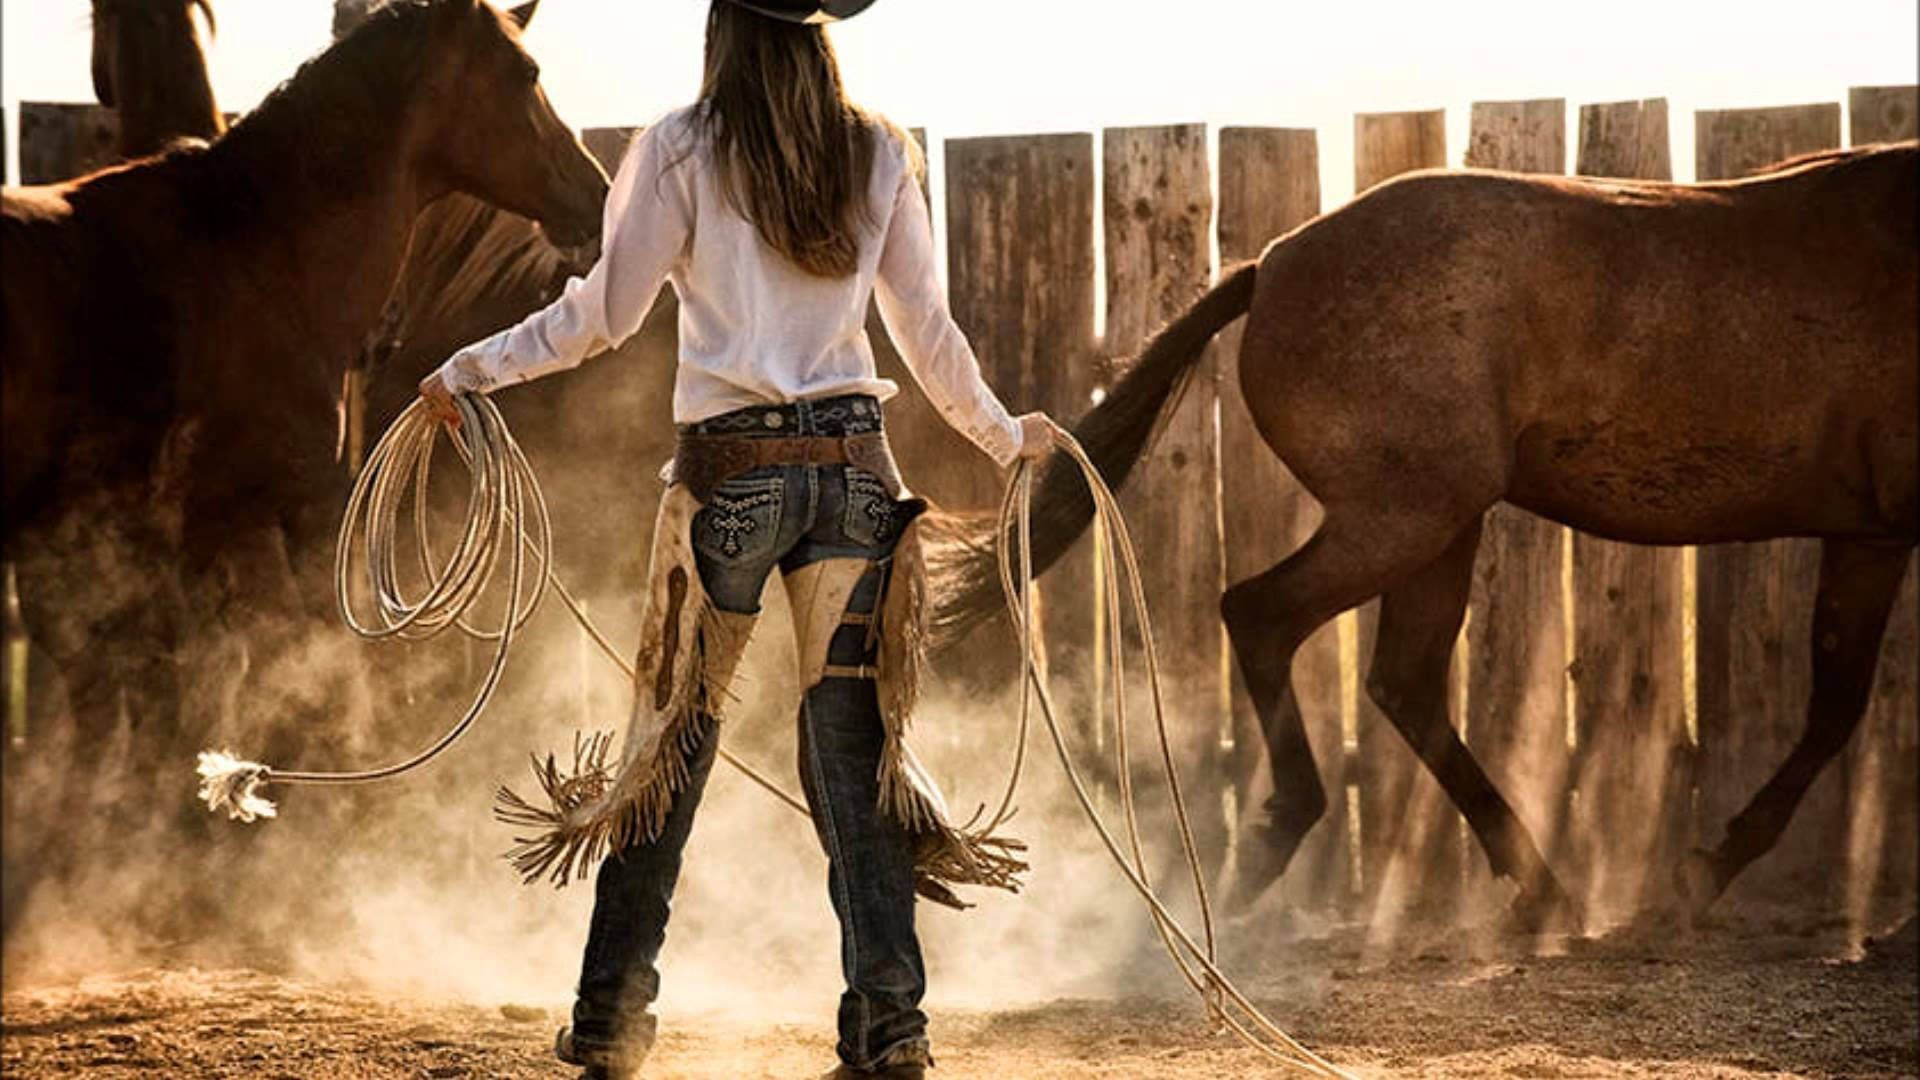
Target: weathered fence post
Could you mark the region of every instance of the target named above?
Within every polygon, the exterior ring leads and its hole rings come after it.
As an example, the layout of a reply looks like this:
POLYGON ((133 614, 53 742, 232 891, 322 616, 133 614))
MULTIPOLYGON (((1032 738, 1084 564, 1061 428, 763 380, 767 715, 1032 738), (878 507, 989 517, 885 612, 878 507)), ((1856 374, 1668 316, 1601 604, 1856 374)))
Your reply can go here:
MULTIPOLYGON (((1390 908, 1417 895, 1422 909, 1450 917, 1462 882, 1463 852, 1462 820, 1443 792, 1392 725, 1362 692, 1357 703, 1358 757, 1363 775, 1359 795, 1362 883, 1368 909, 1390 908)), ((1444 110, 1355 115, 1355 190, 1357 194, 1395 175, 1415 169, 1444 166, 1446 157, 1444 110)), ((1370 666, 1379 605, 1375 600, 1359 611, 1358 660, 1362 677, 1370 666)))
MULTIPOLYGON (((1068 424, 1088 410, 1098 378, 1094 356, 1094 160, 1090 133, 955 139, 945 143, 949 292, 955 318, 976 349, 988 382, 1014 413, 1041 408, 1068 424)), ((1084 653, 1094 635, 1093 592, 1083 541, 1040 582, 1041 623, 1051 657, 1072 669, 1071 653, 1084 653)), ((1003 480, 990 461, 962 441, 912 483, 946 509, 988 511, 997 508, 1003 480)), ((1084 694, 1067 692, 1062 703, 1079 725, 1084 716, 1084 694)))
POLYGON ((1671 145, 1666 98, 1581 106, 1575 171, 1582 175, 1668 181, 1672 180, 1671 145))
MULTIPOLYGON (((1319 521, 1319 508, 1253 427, 1238 375, 1244 321, 1237 321, 1220 335, 1217 346, 1220 368, 1220 481, 1225 581, 1231 585, 1268 569, 1302 545, 1319 521)), ((1341 690, 1341 662, 1337 627, 1330 623, 1306 641, 1296 654, 1290 675, 1329 804, 1326 816, 1297 850, 1284 882, 1285 896, 1295 905, 1347 907, 1353 893, 1346 766, 1347 734, 1341 690)), ((1271 241, 1318 215, 1321 203, 1316 132, 1310 129, 1224 128, 1219 135, 1219 249, 1223 265, 1257 257, 1271 241)), ((1260 842, 1249 830, 1266 822, 1264 802, 1274 791, 1260 724, 1240 677, 1232 680, 1231 778, 1236 796, 1236 845, 1260 842)))
MULTIPOLYGON (((1568 647, 1563 590, 1568 529, 1502 503, 1486 513, 1469 602, 1464 735, 1469 747, 1551 861, 1558 847, 1568 791, 1567 685, 1568 647)), ((1562 174, 1566 170, 1565 100, 1473 103, 1466 166, 1516 172, 1562 174)), ((1475 844, 1469 858, 1476 884, 1492 883, 1485 856, 1475 844)))
MULTIPOLYGON (((954 139, 946 147, 949 289, 954 316, 974 345, 990 382, 1012 410, 1044 409, 1066 420, 1084 414, 1097 383, 1091 359, 1094 286, 1092 138, 1088 133, 954 139)), ((976 452, 924 484, 947 507, 984 509, 997 506, 1001 484, 990 462, 976 452)))
MULTIPOLYGON (((1803 731, 1811 687, 1811 620, 1819 567, 1819 544, 1806 539, 1756 544, 1718 545, 1700 549, 1698 563, 1697 651, 1699 762, 1697 777, 1699 838, 1709 847, 1717 843, 1729 818, 1746 804, 1785 759, 1803 731)), ((1701 112, 1696 115, 1696 175, 1702 181, 1740 177, 1791 156, 1839 146, 1839 105, 1821 105, 1701 112)), ((1844 826, 1839 769, 1832 769, 1814 784, 1774 852, 1744 873, 1733 888, 1814 896, 1834 885, 1834 838, 1844 826)))
MULTIPOLYGON (((1686 709, 1684 550, 1615 543, 1577 532, 1572 537, 1574 625, 1572 677, 1575 691, 1574 809, 1565 849, 1579 870, 1570 886, 1583 890, 1591 913, 1603 917, 1623 916, 1671 894, 1671 871, 1690 839, 1692 783, 1686 709)), ((1654 99, 1582 106, 1575 171, 1582 175, 1657 180, 1672 179, 1667 101, 1654 99)))
POLYGON ((21 610, 15 565, 8 561, 0 573, 0 587, 5 588, 0 600, 0 610, 4 617, 4 635, 0 642, 0 671, 4 672, 5 723, 4 746, 10 750, 24 745, 29 734, 28 680, 29 642, 21 610))
POLYGON ((92 104, 22 102, 19 107, 19 152, 22 184, 44 184, 69 179, 117 162, 118 119, 114 110, 92 104))
MULTIPOLYGON (((1216 436, 1217 366, 1207 355, 1120 496, 1135 544, 1144 552, 1143 577, 1166 681, 1167 699, 1196 840, 1209 871, 1217 872, 1227 851, 1226 778, 1221 749, 1228 714, 1219 602, 1222 577, 1218 495, 1219 453, 1216 436)), ((1206 127, 1197 125, 1110 129, 1103 132, 1104 225, 1107 316, 1104 350, 1119 365, 1137 354, 1156 330, 1186 309, 1208 286, 1213 201, 1206 127)))
MULTIPOLYGON (((1920 566, 1911 561, 1881 649, 1874 693, 1866 716, 1845 757, 1849 801, 1848 828, 1849 862, 1847 912, 1856 930, 1882 931, 1885 921, 1911 912, 1916 890, 1915 834, 1920 833, 1920 683, 1920 566)), ((1849 94, 1850 145, 1920 138, 1920 86, 1853 87, 1849 94)))
POLYGON ((1854 87, 1849 90, 1849 145, 1856 146, 1879 142, 1905 141, 1920 137, 1920 86, 1893 86, 1854 87))

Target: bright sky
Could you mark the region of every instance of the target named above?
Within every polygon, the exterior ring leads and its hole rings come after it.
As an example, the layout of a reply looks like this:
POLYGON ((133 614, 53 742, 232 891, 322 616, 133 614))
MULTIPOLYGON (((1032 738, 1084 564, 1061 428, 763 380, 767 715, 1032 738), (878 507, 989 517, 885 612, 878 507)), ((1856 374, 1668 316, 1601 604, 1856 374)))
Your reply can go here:
MULTIPOLYGON (((1563 96, 1572 108, 1583 103, 1665 95, 1670 101, 1677 179, 1691 178, 1693 109, 1843 101, 1848 86, 1915 82, 1920 8, 1911 0, 1613 0, 1577 4, 1522 0, 1291 2, 1287 0, 965 0, 880 0, 866 14, 833 30, 850 86, 862 101, 934 136, 1096 129, 1102 126, 1186 122, 1316 127, 1320 131, 1324 199, 1331 207, 1351 194, 1352 112, 1446 107, 1453 164, 1464 152, 1468 102, 1563 96)), ((641 122, 690 98, 697 86, 705 0, 546 0, 528 36, 557 107, 577 127, 641 122)), ((210 50, 215 90, 224 108, 243 111, 327 42, 332 0, 215 0, 221 29, 210 50)), ((87 0, 4 0, 0 7, 4 97, 11 139, 20 99, 89 101, 87 0)))

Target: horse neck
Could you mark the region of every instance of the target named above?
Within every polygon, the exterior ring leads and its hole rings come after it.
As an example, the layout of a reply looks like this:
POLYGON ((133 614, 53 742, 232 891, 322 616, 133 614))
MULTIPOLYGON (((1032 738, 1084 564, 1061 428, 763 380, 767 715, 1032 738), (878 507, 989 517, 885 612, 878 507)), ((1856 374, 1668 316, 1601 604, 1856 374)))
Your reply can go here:
POLYGON ((332 382, 378 317, 404 262, 415 218, 434 188, 421 173, 406 124, 397 120, 380 126, 322 128, 326 135, 316 138, 303 110, 285 108, 250 118, 208 149, 187 197, 202 201, 204 213, 218 218, 218 238, 210 245, 211 257, 232 260, 228 271, 269 286, 275 303, 285 308, 273 315, 302 356, 324 358, 323 377, 332 382))
POLYGON ((119 149, 124 157, 139 157, 158 152, 182 136, 213 140, 225 131, 225 123, 214 96, 202 51, 188 12, 177 23, 169 22, 163 35, 123 34, 118 44, 114 76, 120 99, 119 149))

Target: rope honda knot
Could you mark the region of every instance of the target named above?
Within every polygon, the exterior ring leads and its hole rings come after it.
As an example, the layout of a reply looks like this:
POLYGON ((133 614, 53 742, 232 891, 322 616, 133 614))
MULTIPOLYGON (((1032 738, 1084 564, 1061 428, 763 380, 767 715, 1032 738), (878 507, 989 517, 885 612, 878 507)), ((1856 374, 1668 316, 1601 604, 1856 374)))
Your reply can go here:
POLYGON ((197 770, 201 778, 198 795, 214 813, 225 811, 232 820, 250 823, 260 818, 277 817, 277 807, 272 801, 259 794, 259 789, 270 779, 271 769, 263 764, 242 760, 225 750, 199 752, 197 770))

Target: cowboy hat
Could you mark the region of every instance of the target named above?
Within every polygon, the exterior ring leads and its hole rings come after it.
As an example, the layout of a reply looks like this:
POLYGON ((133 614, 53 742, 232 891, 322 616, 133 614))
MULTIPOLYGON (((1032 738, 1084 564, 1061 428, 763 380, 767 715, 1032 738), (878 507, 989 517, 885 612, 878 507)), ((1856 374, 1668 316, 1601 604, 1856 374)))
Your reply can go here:
POLYGON ((875 0, 730 0, 735 4, 766 16, 794 23, 826 23, 848 18, 858 14, 871 5, 875 0))

